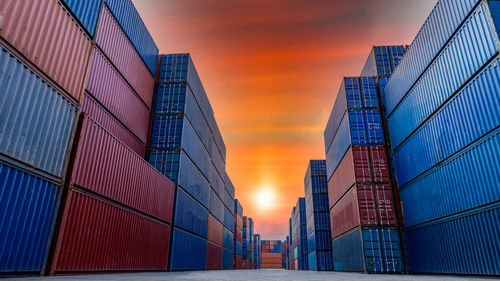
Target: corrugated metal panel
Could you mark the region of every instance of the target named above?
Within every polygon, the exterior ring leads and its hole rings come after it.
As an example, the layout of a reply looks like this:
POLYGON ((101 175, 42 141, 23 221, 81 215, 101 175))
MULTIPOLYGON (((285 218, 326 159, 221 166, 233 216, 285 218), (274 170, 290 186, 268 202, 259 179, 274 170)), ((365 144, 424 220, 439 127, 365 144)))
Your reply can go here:
POLYGON ((104 199, 82 193, 76 190, 71 190, 68 194, 66 205, 51 270, 52 273, 96 271, 166 270, 169 248, 170 226, 147 218, 129 209, 124 209, 104 199))
MULTIPOLYGON (((235 199, 235 188, 232 182, 226 172, 225 186, 225 190, 226 189, 233 200, 235 199)), ((228 206, 230 210, 234 213, 234 208, 230 206, 228 206)))
POLYGON ((223 242, 224 234, 224 228, 222 224, 215 218, 211 215, 209 215, 208 218, 208 229, 207 240, 222 246, 223 242))
POLYGON ((1 219, 0 224, 0 273, 13 272, 25 272, 29 271, 40 272, 44 270, 60 198, 61 188, 55 183, 0 161, 0 177, 2 181, 0 185, 0 215, 1 219))
POLYGON ((79 26, 57 0, 21 1, 17 0, 4 2, 0 7, 0 35, 59 85, 73 98, 78 102, 83 92, 85 75, 91 52, 91 42, 79 26))
POLYGON ((131 132, 126 128, 114 117, 104 108, 87 93, 85 93, 84 97, 82 102, 81 111, 89 115, 89 117, 95 121, 114 136, 126 145, 132 150, 136 153, 142 157, 145 157, 145 145, 131 132))
POLYGON ((102 4, 102 0, 88 0, 84 1, 78 0, 60 0, 65 3, 70 10, 75 16, 82 26, 89 34, 92 38, 95 34, 95 31, 100 11, 102 4))
POLYGON ((229 229, 233 229, 235 221, 234 219, 234 215, 226 208, 224 208, 224 220, 223 224, 229 229))
POLYGON ((500 159, 500 135, 496 134, 489 139, 469 149, 437 167, 411 183, 401 190, 401 197, 403 205, 405 224, 408 227, 463 211, 479 206, 500 200, 500 170, 493 167, 498 167, 498 159, 500 159))
POLYGON ((224 203, 225 209, 227 209, 231 214, 231 211, 229 210, 233 209, 234 204, 234 200, 231 196, 227 190, 228 189, 223 188, 223 191, 221 196, 223 200, 223 205, 224 203))
POLYGON ((145 25, 131 0, 105 0, 106 3, 134 46, 145 64, 149 69, 153 76, 156 76, 157 60, 159 50, 145 25))
POLYGON ((211 270, 218 270, 222 269, 222 247, 217 245, 210 242, 207 242, 207 250, 206 265, 206 269, 211 270))
MULTIPOLYGON (((224 199, 224 195, 225 185, 223 180, 219 173, 218 173, 216 168, 212 161, 212 163, 208 164, 210 165, 209 172, 209 180, 213 190, 218 194, 222 201, 224 199)), ((222 171, 225 173, 225 170, 222 171)))
POLYGON ((149 126, 150 112, 148 108, 135 93, 106 58, 103 53, 96 48, 93 53, 88 80, 86 87, 87 91, 94 97, 131 131, 144 143, 147 141, 147 138, 149 126))
POLYGON ((500 271, 500 229, 500 207, 497 203, 490 207, 472 211, 468 214, 457 216, 447 220, 441 221, 408 231, 406 235, 406 242, 408 253, 408 268, 410 272, 422 272, 462 274, 476 274, 499 275, 500 271))
POLYGON ((198 169, 182 150, 181 155, 179 170, 179 185, 189 194, 199 201, 207 210, 210 206, 210 186, 208 182, 198 169))
POLYGON ((181 230, 174 228, 170 262, 170 271, 185 270, 200 270, 205 269, 206 265, 207 251, 207 241, 204 239, 181 230))
POLYGON ((60 178, 63 176, 76 123, 78 109, 67 99, 43 79, 35 73, 1 45, 0 60, 0 110, 0 152, 15 159, 60 178))
POLYGON ((239 199, 235 199, 234 208, 234 210, 235 214, 239 214, 240 217, 243 213, 243 209, 239 201, 237 200, 239 199))
POLYGON ((403 57, 405 53, 408 46, 399 45, 395 46, 374 46, 371 51, 369 56, 361 73, 361 76, 368 76, 389 77, 392 73, 403 57))
POLYGON ((96 43, 103 51, 144 102, 150 109, 152 104, 152 99, 154 88, 154 78, 148 70, 132 45, 128 40, 125 34, 113 17, 108 9, 104 6, 101 13, 96 36, 96 43))
POLYGON ((134 153, 127 147, 108 132, 87 117, 82 115, 81 128, 77 136, 77 143, 75 159, 72 167, 70 183, 87 189, 158 218, 167 222, 171 222, 174 190, 174 184, 157 171, 138 155, 134 153))
POLYGON ((500 71, 497 60, 484 71, 443 107, 404 144, 394 154, 395 175, 400 186, 403 186, 418 175, 442 161, 500 125, 500 113, 498 109, 500 105, 500 98, 498 94, 500 75, 500 71))
POLYGON ((242 254, 243 250, 242 252, 243 247, 241 242, 237 241, 233 241, 233 252, 237 255, 238 255, 242 256, 243 252, 242 254))
POLYGON ((392 146, 396 148, 425 120, 434 113, 439 106, 449 98, 492 57, 498 53, 497 36, 489 26, 489 18, 482 4, 473 14, 461 28, 446 48, 436 59, 430 67, 392 113, 389 118, 389 130, 392 146), (446 83, 436 83, 436 81, 446 81, 446 83))
POLYGON ((183 122, 182 139, 182 148, 187 154, 193 162, 200 170, 206 178, 209 178, 210 157, 208 153, 204 147, 190 123, 185 121, 183 122))
POLYGON ((387 115, 391 113, 399 102, 410 89, 417 80, 420 75, 431 63, 435 56, 439 53, 443 46, 473 8, 481 0, 440 0, 422 27, 400 63, 393 73, 385 88, 385 103, 387 115))
POLYGON ((176 227, 179 227, 205 238, 207 237, 208 229, 208 210, 198 203, 183 190, 181 188, 177 188, 177 192, 175 204, 175 212, 174 210, 175 217, 174 222, 176 227))
POLYGON ((210 213, 221 222, 225 221, 224 220, 224 206, 222 202, 215 192, 211 188, 210 193, 210 213))
POLYGON ((233 252, 229 250, 225 249, 223 249, 222 256, 222 269, 227 270, 229 270, 233 268, 233 252))
POLYGON ((233 244, 233 232, 226 228, 224 228, 223 231, 223 247, 227 249, 232 250, 233 244))
POLYGON ((314 252, 311 252, 308 256, 308 260, 309 270, 317 271, 317 258, 315 250, 314 252))

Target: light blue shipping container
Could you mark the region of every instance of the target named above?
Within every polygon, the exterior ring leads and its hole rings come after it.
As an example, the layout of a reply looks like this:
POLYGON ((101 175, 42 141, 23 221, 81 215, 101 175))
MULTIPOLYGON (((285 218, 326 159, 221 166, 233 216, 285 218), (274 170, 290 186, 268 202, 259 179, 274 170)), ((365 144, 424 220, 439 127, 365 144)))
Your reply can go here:
POLYGON ((174 214, 174 225, 185 230, 196 234, 206 239, 208 232, 208 210, 206 209, 193 198, 180 188, 177 188, 176 193, 175 207, 174 214))
POLYGON ((308 260, 309 270, 317 271, 317 255, 315 250, 314 252, 310 252, 308 256, 308 260))
POLYGON ((384 77, 389 77, 397 66, 403 57, 405 53, 408 46, 398 45, 392 46, 374 46, 371 51, 366 62, 364 67, 360 75, 363 76, 370 76, 383 78, 384 77))
POLYGON ((53 182, 27 171, 3 162, 0 162, 0 204, 0 255, 0 274, 6 274, 16 272, 31 272, 38 274, 44 271, 50 244, 60 200, 61 188, 59 183, 53 182))
POLYGON ((408 268, 409 272, 430 273, 479 274, 494 275, 500 275, 500 221, 500 204, 496 202, 482 208, 478 208, 466 213, 409 230, 406 235, 408 256, 408 268))
POLYGON ((159 50, 134 5, 131 0, 105 0, 105 2, 129 39, 150 71, 153 77, 155 77, 156 73, 158 54, 159 50))
POLYGON ((78 21, 83 28, 90 36, 92 39, 95 35, 96 27, 102 5, 102 0, 84 0, 86 1, 78 0, 61 0, 69 9, 74 16, 78 21))
POLYGON ((4 158, 14 159, 58 178, 62 178, 68 161, 69 151, 77 120, 78 108, 59 92, 11 53, 5 47, 0 44, 0 155, 4 158))
POLYGON ((385 88, 385 101, 386 113, 390 114, 420 76, 442 49, 444 45, 462 22, 473 9, 482 0, 440 0, 435 7, 408 49, 404 57, 394 71, 385 88))
POLYGON ((188 270, 204 270, 206 263, 207 240, 179 229, 174 228, 173 233, 173 238, 169 262, 170 266, 169 267, 171 271, 188 270))

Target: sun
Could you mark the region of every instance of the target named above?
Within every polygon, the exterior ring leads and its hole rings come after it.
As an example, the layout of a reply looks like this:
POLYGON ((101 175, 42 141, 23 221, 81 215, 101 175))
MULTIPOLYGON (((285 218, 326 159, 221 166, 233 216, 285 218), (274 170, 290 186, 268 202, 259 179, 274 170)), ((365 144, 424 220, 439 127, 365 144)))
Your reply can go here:
POLYGON ((256 195, 257 205, 258 205, 260 209, 269 209, 273 207, 276 202, 275 201, 276 198, 275 193, 271 187, 264 187, 257 191, 256 195))

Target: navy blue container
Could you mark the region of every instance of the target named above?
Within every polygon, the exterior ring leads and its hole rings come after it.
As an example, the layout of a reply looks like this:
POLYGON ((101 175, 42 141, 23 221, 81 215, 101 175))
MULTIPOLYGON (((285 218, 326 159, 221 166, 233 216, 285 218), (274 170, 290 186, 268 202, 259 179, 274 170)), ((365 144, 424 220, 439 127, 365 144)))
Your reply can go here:
POLYGON ((234 206, 234 200, 227 190, 224 187, 223 192, 221 195, 223 202, 224 205, 226 209, 232 210, 234 206))
POLYGON ((335 271, 355 271, 375 273, 392 272, 402 272, 403 268, 400 247, 399 235, 397 230, 385 228, 366 228, 362 229, 358 228, 350 232, 333 240, 333 248, 335 271))
POLYGON ((102 0, 88 0, 84 1, 78 0, 61 0, 67 6, 75 18, 83 28, 89 35, 90 37, 94 38, 97 23, 102 5, 102 0))
POLYGON ((231 251, 232 253, 233 245, 233 232, 230 230, 224 227, 223 234, 223 247, 231 251))
POLYGON ((229 229, 233 229, 234 227, 234 215, 226 208, 224 208, 224 220, 223 222, 224 226, 228 228, 229 229))
POLYGON ((156 76, 156 72, 158 55, 159 50, 134 5, 131 0, 105 0, 105 2, 127 36, 154 77, 156 76))
POLYGON ((61 193, 60 183, 51 181, 27 171, 4 162, 0 162, 0 178, 2 179, 0 197, 0 237, 0 274, 18 272, 39 274, 44 271, 60 199, 61 193))
POLYGON ((408 271, 413 272, 422 272, 468 274, 476 274, 499 275, 500 271, 500 229, 500 206, 499 202, 469 211, 463 214, 440 220, 408 230, 406 236, 408 251, 408 271))
POLYGON ((177 188, 176 195, 174 214, 174 225, 185 230, 198 235, 204 238, 207 238, 208 230, 208 210, 206 209, 184 191, 180 188, 177 188))
POLYGON ((173 233, 171 252, 170 267, 170 271, 187 270, 204 270, 206 265, 207 240, 179 229, 174 228, 173 233))
MULTIPOLYGON (((235 188, 232 182, 226 172, 225 188, 228 193, 233 200, 234 202, 235 196, 235 188)), ((228 205, 229 209, 230 209, 234 211, 232 205, 230 208, 228 205)))
POLYGON ((222 223, 224 222, 224 208, 225 210, 223 203, 216 193, 212 188, 210 191, 210 206, 209 210, 212 215, 218 220, 222 223))
POLYGON ((233 253, 232 251, 227 249, 223 249, 222 256, 222 269, 227 270, 228 270, 232 269, 233 265, 233 253))
POLYGON ((243 256, 243 250, 242 243, 241 243, 238 241, 233 240, 233 250, 234 254, 241 256, 243 256))
POLYGON ((292 230, 292 241, 296 240, 298 245, 294 250, 296 253, 294 259, 298 259, 298 270, 308 270, 308 249, 306 213, 306 207, 305 198, 302 197, 298 199, 297 203, 292 212, 291 224, 292 230))
POLYGON ((235 199, 234 208, 234 212, 240 215, 241 217, 243 214, 243 209, 240 203, 237 199, 235 199))
POLYGON ((182 150, 179 165, 179 176, 178 185, 183 188, 186 192, 192 196, 206 208, 210 207, 210 202, 211 197, 210 190, 210 185, 209 183, 196 166, 186 154, 182 150))

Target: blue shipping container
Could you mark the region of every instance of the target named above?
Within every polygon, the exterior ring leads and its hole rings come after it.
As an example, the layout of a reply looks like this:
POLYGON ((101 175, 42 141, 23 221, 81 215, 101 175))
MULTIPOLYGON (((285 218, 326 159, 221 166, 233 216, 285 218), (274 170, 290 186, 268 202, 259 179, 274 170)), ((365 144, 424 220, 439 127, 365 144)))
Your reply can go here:
POLYGON ((222 223, 224 222, 224 207, 223 203, 213 189, 210 189, 210 208, 209 210, 212 215, 218 220, 222 223))
POLYGON ((78 108, 42 78, 11 53, 4 46, 0 45, 0 102, 0 154, 14 159, 59 178, 63 177, 77 120, 78 108))
POLYGON ((223 249, 222 258, 222 269, 227 270, 228 270, 232 269, 233 263, 233 253, 231 250, 223 249))
POLYGON ((96 27, 102 5, 102 0, 84 0, 86 1, 78 0, 61 0, 69 9, 73 14, 85 31, 93 38, 95 34, 96 27))
POLYGON ((0 177, 2 181, 0 185, 0 216, 3 220, 0 220, 0 273, 19 272, 34 272, 39 273, 44 270, 51 238, 53 231, 61 194, 61 189, 58 184, 6 163, 0 162, 0 177))
POLYGON ((399 45, 397 46, 374 46, 372 49, 363 69, 360 76, 366 76, 389 77, 397 66, 403 57, 405 53, 408 46, 399 45))
POLYGON ((208 232, 208 210, 206 209, 184 191, 180 188, 176 188, 176 195, 174 215, 174 224, 175 226, 196 234, 206 239, 208 232))
POLYGON ((193 163, 187 155, 182 150, 180 160, 179 174, 178 176, 179 178, 178 183, 186 192, 192 196, 203 205, 207 210, 210 206, 210 186, 208 182, 198 169, 193 163))
POLYGON ((239 199, 235 199, 234 208, 234 212, 240 215, 241 217, 243 214, 243 209, 239 201, 237 200, 239 199))
POLYGON ((223 234, 223 247, 232 251, 233 247, 233 232, 230 230, 224 227, 223 234))
POLYGON ((170 260, 170 271, 185 270, 205 270, 206 261, 207 241, 204 239, 179 229, 174 228, 173 233, 173 238, 171 252, 169 262, 170 260))
POLYGON ((226 208, 224 208, 224 226, 225 226, 229 229, 233 229, 234 227, 234 215, 226 208))
POLYGON ((233 250, 234 254, 241 256, 243 256, 243 250, 242 243, 241 243, 238 241, 233 240, 233 250))
POLYGON ((158 54, 159 50, 150 34, 131 0, 105 0, 105 2, 131 42, 150 71, 153 77, 155 77, 156 73, 158 54))
POLYGON ((500 229, 500 205, 498 202, 479 209, 475 209, 465 214, 429 224, 410 230, 406 234, 406 240, 408 255, 408 271, 413 272, 469 274, 476 274, 499 275, 500 271, 500 229))

